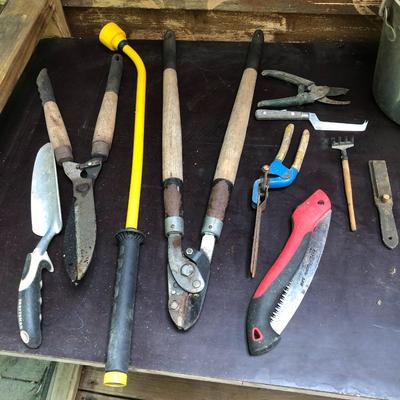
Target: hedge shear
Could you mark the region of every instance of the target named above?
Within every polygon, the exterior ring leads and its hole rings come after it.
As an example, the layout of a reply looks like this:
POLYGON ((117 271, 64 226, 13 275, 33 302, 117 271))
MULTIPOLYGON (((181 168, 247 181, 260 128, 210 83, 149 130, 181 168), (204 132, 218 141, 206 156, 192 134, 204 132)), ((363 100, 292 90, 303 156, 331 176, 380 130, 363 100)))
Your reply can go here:
POLYGON ((310 104, 316 101, 327 104, 334 105, 345 105, 350 104, 350 101, 343 101, 331 99, 328 97, 334 97, 346 94, 349 90, 348 88, 323 86, 318 86, 312 81, 286 72, 275 70, 263 70, 261 73, 262 76, 269 76, 298 86, 298 94, 295 96, 260 101, 257 105, 259 107, 278 107, 299 106, 305 104, 310 104))
POLYGON ((82 279, 86 272, 92 259, 96 241, 96 224, 95 205, 93 189, 95 181, 102 167, 103 162, 107 160, 112 143, 114 132, 120 83, 123 65, 121 55, 113 55, 111 62, 105 92, 94 131, 90 159, 83 163, 79 163, 74 160, 71 143, 62 117, 55 98, 51 82, 46 69, 42 69, 37 78, 37 84, 44 111, 48 134, 53 147, 57 163, 62 166, 67 177, 71 180, 73 187, 73 199, 65 230, 63 256, 66 270, 72 282, 76 284, 82 279))
POLYGON ((262 176, 254 182, 252 192, 252 207, 256 209, 256 216, 254 229, 252 251, 250 267, 250 274, 253 279, 256 273, 260 231, 262 215, 266 208, 269 188, 283 188, 292 184, 296 178, 300 170, 308 145, 310 134, 307 129, 304 129, 294 161, 291 167, 289 168, 283 164, 285 158, 290 145, 294 129, 294 125, 290 124, 286 127, 280 148, 273 162, 269 165, 265 165, 261 168, 262 176))

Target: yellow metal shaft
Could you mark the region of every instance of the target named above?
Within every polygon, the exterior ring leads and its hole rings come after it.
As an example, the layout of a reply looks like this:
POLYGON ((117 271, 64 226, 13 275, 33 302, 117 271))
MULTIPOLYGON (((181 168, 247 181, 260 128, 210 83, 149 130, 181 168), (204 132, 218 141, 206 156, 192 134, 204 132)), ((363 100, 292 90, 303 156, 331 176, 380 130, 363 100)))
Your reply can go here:
POLYGON ((129 195, 126 222, 126 228, 138 228, 138 224, 140 201, 143 163, 144 137, 145 105, 146 91, 146 70, 143 61, 135 50, 130 45, 125 45, 122 50, 134 63, 137 71, 136 105, 135 112, 134 137, 133 146, 132 164, 129 195))

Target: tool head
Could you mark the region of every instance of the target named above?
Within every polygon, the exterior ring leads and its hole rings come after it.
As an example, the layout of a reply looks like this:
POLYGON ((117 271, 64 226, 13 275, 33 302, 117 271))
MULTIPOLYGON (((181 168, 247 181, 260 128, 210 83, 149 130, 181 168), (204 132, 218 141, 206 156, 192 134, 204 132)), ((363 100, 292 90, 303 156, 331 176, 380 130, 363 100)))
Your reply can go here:
POLYGON ((43 236, 51 230, 56 234, 60 232, 62 228, 62 222, 60 201, 59 196, 57 174, 53 148, 51 144, 47 142, 39 151, 36 157, 32 176, 31 199, 31 212, 32 230, 36 235, 43 236))
POLYGON ((72 162, 67 162, 63 164, 64 171, 73 183, 73 201, 66 226, 64 238, 64 251, 63 253, 66 270, 72 282, 77 283, 83 278, 91 261, 95 247, 96 237, 96 221, 93 188, 94 182, 100 172, 102 164, 100 159, 93 159, 84 164, 80 164, 72 162))
POLYGON ((354 147, 354 138, 353 136, 349 138, 347 136, 343 138, 342 137, 334 138, 331 139, 331 148, 343 151, 348 149, 349 148, 354 147))

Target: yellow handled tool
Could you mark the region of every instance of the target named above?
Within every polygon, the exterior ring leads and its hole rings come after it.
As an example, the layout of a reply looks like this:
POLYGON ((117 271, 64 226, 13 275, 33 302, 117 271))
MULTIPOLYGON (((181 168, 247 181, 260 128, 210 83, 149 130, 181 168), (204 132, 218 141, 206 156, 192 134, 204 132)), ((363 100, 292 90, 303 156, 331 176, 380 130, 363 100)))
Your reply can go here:
POLYGON ((104 385, 118 387, 127 386, 127 373, 130 359, 135 298, 139 251, 139 247, 144 238, 144 234, 138 230, 138 223, 143 162, 144 131, 146 85, 146 71, 143 61, 135 50, 128 44, 125 32, 115 23, 111 22, 103 27, 99 35, 100 42, 111 50, 124 52, 135 65, 137 72, 137 79, 135 117, 132 166, 126 223, 125 229, 121 230, 116 236, 118 242, 119 252, 111 323, 104 379, 104 385))

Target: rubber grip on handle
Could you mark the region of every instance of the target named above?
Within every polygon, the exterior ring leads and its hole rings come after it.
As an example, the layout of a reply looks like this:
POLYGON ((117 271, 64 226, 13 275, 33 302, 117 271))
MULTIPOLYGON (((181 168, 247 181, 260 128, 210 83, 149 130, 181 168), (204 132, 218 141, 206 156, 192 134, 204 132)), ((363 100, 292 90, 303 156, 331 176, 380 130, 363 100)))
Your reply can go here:
POLYGON ((270 319, 275 310, 283 291, 292 279, 298 268, 306 252, 309 242, 311 234, 309 233, 301 238, 300 243, 291 257, 289 262, 285 265, 283 270, 279 275, 259 297, 253 297, 249 306, 247 320, 247 333, 249 350, 251 355, 258 355, 269 351, 280 341, 280 335, 274 331, 271 326, 270 319))
POLYGON ((40 98, 42 102, 43 106, 46 102, 51 101, 55 102, 55 98, 53 89, 49 78, 48 73, 46 68, 43 68, 39 73, 37 77, 36 83, 38 88, 40 98))
MULTIPOLYGON (((106 373, 105 378, 112 376, 111 372, 118 372, 126 374, 128 370, 131 351, 133 320, 135 301, 137 275, 140 244, 144 241, 144 234, 136 229, 123 229, 116 236, 119 248, 117 269, 111 322, 107 353, 106 368, 106 373)), ((124 386, 118 382, 112 382, 105 379, 104 384, 111 386, 124 386)))
MULTIPOLYGON (((42 340, 41 329, 41 302, 42 304, 41 295, 42 280, 41 276, 43 268, 45 268, 52 271, 52 266, 46 262, 44 258, 37 258, 34 253, 29 253, 26 258, 20 285, 20 289, 18 292, 18 307, 17 311, 18 317, 18 322, 21 338, 25 345, 30 348, 38 348, 40 345, 42 340), (24 280, 30 280, 27 287, 25 289, 24 280)), ((46 252, 44 257, 48 257, 46 252)))
POLYGON ((262 54, 264 42, 264 36, 262 31, 260 30, 256 30, 253 35, 249 50, 248 51, 246 63, 246 68, 252 68, 256 70, 258 70, 260 61, 262 57, 262 54))
POLYGON ((112 58, 110 67, 107 80, 106 91, 112 91, 118 94, 120 88, 120 84, 122 75, 123 67, 123 59, 122 55, 118 54, 114 54, 112 58))
POLYGON ((280 299, 283 291, 290 282, 293 276, 296 272, 303 258, 308 246, 313 231, 319 223, 331 210, 331 204, 327 195, 321 190, 316 190, 307 200, 297 207, 292 216, 292 230, 291 234, 279 256, 262 280, 251 300, 248 311, 247 318, 247 334, 249 350, 252 355, 257 355, 268 351, 273 348, 279 339, 279 334, 274 331, 271 326, 270 319, 273 314, 280 299))
POLYGON ((175 34, 174 32, 169 30, 165 33, 163 41, 163 66, 164 70, 168 68, 176 69, 176 43, 175 34))

